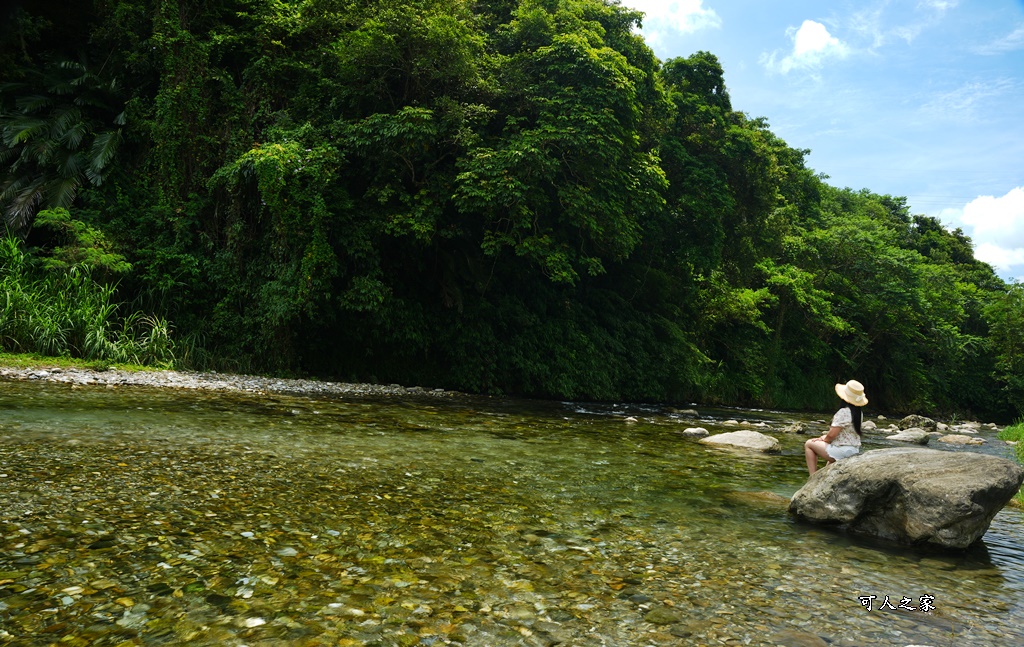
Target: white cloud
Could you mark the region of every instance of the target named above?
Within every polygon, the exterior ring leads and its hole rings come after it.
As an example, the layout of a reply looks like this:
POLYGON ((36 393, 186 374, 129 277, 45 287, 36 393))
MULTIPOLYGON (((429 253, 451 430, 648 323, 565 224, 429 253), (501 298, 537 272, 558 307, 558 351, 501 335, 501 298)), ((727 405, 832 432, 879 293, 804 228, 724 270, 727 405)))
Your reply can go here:
POLYGON ((961 219, 964 223, 973 227, 975 240, 979 242, 997 242, 1008 243, 1012 246, 1024 248, 1024 187, 1016 187, 1002 197, 980 196, 966 205, 961 219))
POLYGON ((1024 25, 1021 25, 1008 35, 990 43, 977 47, 974 51, 979 54, 986 55, 993 55, 1017 50, 1024 49, 1024 25))
POLYGON ((1013 273, 1024 277, 1024 187, 1016 187, 1001 197, 981 196, 966 204, 960 219, 969 229, 966 233, 971 237, 976 246, 975 257, 992 265, 1003 273, 1013 273))
POLYGON ((850 52, 849 47, 837 38, 831 35, 825 25, 812 20, 805 20, 799 28, 789 28, 786 33, 793 41, 793 50, 778 61, 778 50, 769 56, 762 56, 761 63, 770 70, 785 74, 794 69, 807 69, 812 70, 820 67, 828 58, 845 58, 850 52))
POLYGON ((990 243, 984 243, 976 246, 974 253, 975 258, 988 264, 995 268, 1000 275, 1024 278, 1024 248, 1006 249, 990 243))
POLYGON ((667 2, 663 0, 623 0, 622 5, 644 12, 645 16, 643 22, 645 35, 649 31, 660 32, 667 29, 683 33, 689 33, 708 28, 717 28, 721 26, 721 19, 714 10, 703 6, 703 0, 675 0, 667 2))

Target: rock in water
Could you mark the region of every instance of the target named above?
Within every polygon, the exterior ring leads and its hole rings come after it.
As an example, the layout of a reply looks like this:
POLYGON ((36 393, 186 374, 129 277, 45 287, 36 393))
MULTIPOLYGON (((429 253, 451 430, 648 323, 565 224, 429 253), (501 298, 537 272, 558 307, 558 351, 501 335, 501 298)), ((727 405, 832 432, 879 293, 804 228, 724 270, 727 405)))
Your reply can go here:
POLYGON ((700 438, 707 437, 709 434, 708 430, 702 427, 693 427, 684 429, 681 433, 686 436, 700 438))
POLYGON ((924 445, 928 443, 930 436, 928 432, 920 428, 910 428, 893 435, 885 437, 888 440, 924 445))
POLYGON ((702 438, 699 442, 703 444, 716 445, 754 450, 766 453, 777 453, 781 451, 780 443, 776 438, 750 430, 741 430, 739 431, 722 433, 702 438))
POLYGON ((943 443, 959 445, 980 445, 985 443, 984 439, 973 436, 960 434, 948 434, 940 437, 936 440, 943 443))
POLYGON ((868 451, 836 463, 816 472, 791 499, 789 512, 798 518, 819 523, 845 524, 849 531, 906 544, 931 544, 951 548, 965 548, 983 536, 997 512, 1008 503, 1024 481, 1024 470, 1009 460, 987 455, 906 447, 868 451))
POLYGON ((802 422, 795 422, 781 430, 786 433, 790 433, 810 435, 816 435, 820 432, 823 425, 815 426, 802 422))
POLYGON ((899 429, 905 430, 913 428, 922 428, 926 431, 935 431, 937 427, 937 424, 935 420, 925 417, 917 415, 908 415, 898 422, 899 429))

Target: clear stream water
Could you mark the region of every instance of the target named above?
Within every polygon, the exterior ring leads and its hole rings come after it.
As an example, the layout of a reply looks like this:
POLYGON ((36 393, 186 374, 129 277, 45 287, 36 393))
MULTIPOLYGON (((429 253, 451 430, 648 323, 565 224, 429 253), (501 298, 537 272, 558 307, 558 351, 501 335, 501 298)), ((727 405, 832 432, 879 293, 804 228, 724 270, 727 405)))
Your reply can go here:
MULTIPOLYGON (((700 419, 664 408, 464 398, 318 400, 307 398, 0 382, 0 645, 475 645, 898 645, 1024 645, 1024 511, 1010 507, 999 513, 980 545, 956 554, 888 547, 791 520, 783 502, 806 481, 801 436, 780 431, 795 421, 825 423, 828 415, 696 408, 700 419), (707 448, 678 433, 689 425, 725 432, 728 419, 768 425, 757 429, 781 439, 784 453, 770 456, 707 448), (885 597, 906 609, 878 609, 885 597), (858 598, 875 595, 870 612, 858 598), (931 601, 932 612, 920 610, 922 596, 931 601)), ((979 451, 1010 457, 1008 448, 984 430, 985 446, 948 451, 979 451)), ((883 436, 866 436, 866 449, 888 446, 883 436)))

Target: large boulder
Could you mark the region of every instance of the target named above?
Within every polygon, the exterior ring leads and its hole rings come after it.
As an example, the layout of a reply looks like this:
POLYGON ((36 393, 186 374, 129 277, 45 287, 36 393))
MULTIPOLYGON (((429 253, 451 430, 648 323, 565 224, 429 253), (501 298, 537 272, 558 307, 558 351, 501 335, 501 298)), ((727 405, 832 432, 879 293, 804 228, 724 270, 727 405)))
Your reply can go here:
POLYGON ((711 445, 740 448, 767 453, 777 453, 781 451, 780 443, 776 438, 751 430, 739 430, 739 431, 716 434, 700 439, 700 443, 711 445))
POLYGON ((869 451, 832 464, 814 474, 791 499, 789 512, 798 518, 819 523, 844 524, 849 531, 906 544, 931 544, 952 548, 965 548, 983 535, 997 512, 1008 503, 1024 481, 1024 470, 1007 459, 974 453, 950 452, 921 448, 903 447, 869 451))

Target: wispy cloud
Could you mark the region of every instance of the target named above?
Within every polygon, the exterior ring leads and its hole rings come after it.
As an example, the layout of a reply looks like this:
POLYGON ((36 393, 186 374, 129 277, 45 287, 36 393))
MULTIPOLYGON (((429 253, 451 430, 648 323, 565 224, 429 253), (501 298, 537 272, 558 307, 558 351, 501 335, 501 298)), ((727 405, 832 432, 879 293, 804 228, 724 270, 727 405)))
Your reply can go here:
POLYGON ((645 12, 642 31, 647 41, 652 44, 656 44, 676 33, 692 33, 700 30, 721 27, 721 19, 713 9, 703 6, 703 0, 676 0, 669 2, 662 0, 623 0, 622 5, 645 12))
POLYGON ((926 120, 963 122, 974 121, 980 119, 990 103, 989 99, 1007 94, 1016 88, 1016 82, 1004 78, 986 82, 972 82, 963 85, 957 89, 935 95, 920 107, 919 115, 926 120))
POLYGON ((1024 49, 1024 25, 1021 25, 1009 34, 992 42, 974 48, 975 53, 983 55, 994 55, 1017 50, 1024 49))
POLYGON ((871 43, 861 46, 869 51, 873 51, 895 40, 901 40, 909 44, 915 40, 926 30, 942 21, 947 13, 958 6, 958 0, 920 0, 912 10, 903 2, 894 2, 890 0, 881 0, 872 5, 851 14, 840 23, 853 34, 857 34, 861 43, 871 43))
POLYGON ((777 50, 769 55, 762 55, 761 62, 768 70, 785 74, 796 69, 815 70, 821 67, 827 59, 844 58, 851 52, 848 46, 830 33, 824 24, 811 20, 805 20, 799 28, 790 27, 787 31, 787 35, 793 42, 792 50, 788 54, 782 55, 782 50, 777 50))
POLYGON ((848 17, 845 22, 851 32, 859 36, 861 41, 871 42, 870 49, 881 47, 886 41, 888 35, 883 27, 883 22, 882 18, 885 5, 881 4, 866 8, 855 12, 848 17))
POLYGON ((927 9, 943 15, 945 12, 958 6, 960 0, 920 0, 917 5, 919 9, 927 9))

